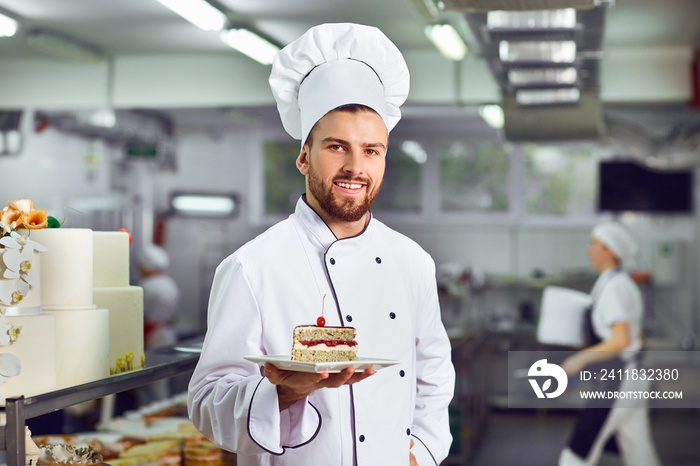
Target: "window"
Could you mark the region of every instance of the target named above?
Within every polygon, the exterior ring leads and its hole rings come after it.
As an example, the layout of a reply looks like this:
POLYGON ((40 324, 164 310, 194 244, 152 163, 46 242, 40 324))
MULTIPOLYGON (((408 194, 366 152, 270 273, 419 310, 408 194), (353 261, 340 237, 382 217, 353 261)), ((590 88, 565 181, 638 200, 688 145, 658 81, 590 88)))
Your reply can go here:
POLYGON ((441 211, 446 212, 507 212, 509 208, 508 189, 509 158, 511 150, 510 144, 487 144, 475 146, 460 142, 454 143, 442 146, 440 152, 440 169, 441 211))
POLYGON ((402 212, 421 212, 421 173, 423 164, 427 161, 427 153, 422 144, 416 141, 408 140, 390 142, 387 152, 386 168, 381 191, 374 203, 372 210, 402 212))
POLYGON ((598 160, 596 148, 592 145, 547 145, 523 144, 522 149, 524 163, 525 213, 535 215, 591 215, 595 213, 595 200, 598 160))

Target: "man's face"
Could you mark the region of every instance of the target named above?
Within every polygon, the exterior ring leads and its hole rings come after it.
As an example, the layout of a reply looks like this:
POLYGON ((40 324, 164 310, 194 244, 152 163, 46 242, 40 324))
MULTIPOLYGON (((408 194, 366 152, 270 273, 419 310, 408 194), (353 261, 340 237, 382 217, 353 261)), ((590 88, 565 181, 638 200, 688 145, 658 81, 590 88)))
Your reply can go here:
POLYGON ((355 113, 340 111, 331 111, 314 126, 311 147, 305 144, 297 160, 297 166, 302 174, 307 175, 307 200, 313 208, 320 208, 328 216, 328 220, 347 222, 356 222, 362 219, 369 210, 380 189, 384 175, 386 150, 388 143, 388 134, 385 124, 379 115, 372 111, 362 111, 355 113))

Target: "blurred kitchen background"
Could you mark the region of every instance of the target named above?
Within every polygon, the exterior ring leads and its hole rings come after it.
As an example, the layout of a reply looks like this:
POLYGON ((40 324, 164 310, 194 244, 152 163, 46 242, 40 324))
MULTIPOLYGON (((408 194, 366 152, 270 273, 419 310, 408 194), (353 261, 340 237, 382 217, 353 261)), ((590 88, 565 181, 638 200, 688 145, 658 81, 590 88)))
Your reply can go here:
MULTIPOLYGON (((645 332, 654 349, 693 350, 700 349, 700 264, 697 174, 700 161, 700 2, 689 0, 444 0, 295 0, 209 0, 223 16, 199 28, 155 0, 0 0, 0 47, 0 192, 5 200, 27 197, 69 226, 107 230, 128 229, 134 236, 132 281, 139 281, 137 263, 143 243, 156 242, 167 250, 172 260, 168 271, 182 290, 177 326, 183 339, 205 332, 208 292, 216 265, 238 247, 290 213, 304 186, 294 164, 300 146, 283 131, 267 81, 271 67, 229 46, 243 30, 254 32, 274 46, 284 46, 316 23, 357 22, 380 27, 403 52, 411 73, 411 90, 402 119, 391 135, 385 182, 373 212, 379 219, 420 243, 437 263, 444 321, 452 337, 459 380, 453 412, 454 449, 446 464, 506 465, 555 464, 576 416, 573 412, 509 410, 504 400, 507 350, 537 348, 536 329, 543 287, 555 285, 589 291, 595 279, 586 254, 591 228, 603 219, 617 219, 629 227, 643 246, 635 264, 624 264, 636 274, 646 302, 645 332), (442 54, 428 37, 429 26, 450 26, 465 48, 442 54)), ((700 465, 700 412, 696 410, 652 410, 652 428, 662 460, 668 465, 700 465)), ((622 464, 615 458, 605 457, 602 464, 622 464)))

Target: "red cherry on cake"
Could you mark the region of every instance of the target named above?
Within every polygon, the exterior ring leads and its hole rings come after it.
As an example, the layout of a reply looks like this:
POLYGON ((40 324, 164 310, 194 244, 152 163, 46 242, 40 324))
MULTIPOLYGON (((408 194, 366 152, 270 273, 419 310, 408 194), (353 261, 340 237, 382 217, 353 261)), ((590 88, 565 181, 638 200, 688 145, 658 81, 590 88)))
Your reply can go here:
POLYGON ((317 325, 321 327, 325 326, 326 322, 324 316, 323 318, 322 316, 317 318, 317 325))

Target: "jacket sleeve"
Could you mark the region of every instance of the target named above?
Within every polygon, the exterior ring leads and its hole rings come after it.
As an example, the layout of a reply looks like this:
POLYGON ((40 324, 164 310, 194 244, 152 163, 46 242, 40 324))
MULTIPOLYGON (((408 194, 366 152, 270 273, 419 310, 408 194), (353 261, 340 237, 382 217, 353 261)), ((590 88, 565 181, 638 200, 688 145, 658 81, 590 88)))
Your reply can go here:
POLYGON ((444 325, 442 324, 435 279, 435 268, 433 260, 429 258, 429 266, 423 269, 432 273, 423 281, 429 283, 416 330, 416 371, 417 377, 416 396, 413 425, 411 429, 411 434, 414 444, 412 451, 420 466, 438 465, 447 457, 452 441, 449 425, 448 406, 454 394, 455 374, 451 358, 451 346, 444 325))
POLYGON ((281 455, 286 447, 298 446, 312 440, 320 425, 320 417, 318 411, 304 399, 282 412, 279 411, 276 387, 263 377, 261 368, 256 364, 243 359, 244 355, 261 355, 265 353, 262 341, 262 329, 259 309, 249 281, 242 266, 235 256, 230 256, 218 267, 214 279, 209 302, 207 331, 200 358, 189 384, 188 395, 189 416, 197 429, 211 441, 224 449, 247 455, 266 453, 281 455))

